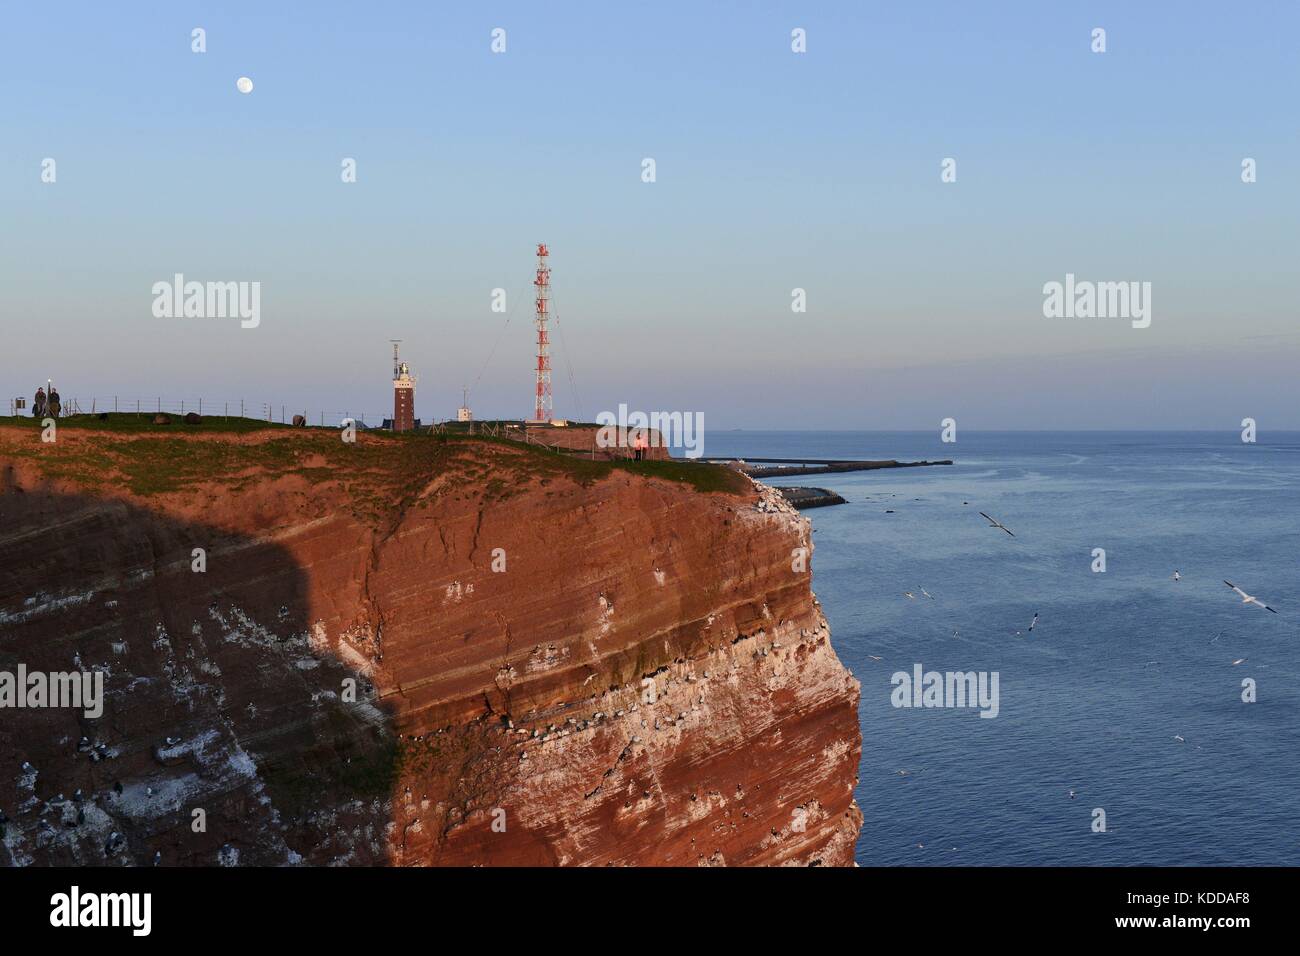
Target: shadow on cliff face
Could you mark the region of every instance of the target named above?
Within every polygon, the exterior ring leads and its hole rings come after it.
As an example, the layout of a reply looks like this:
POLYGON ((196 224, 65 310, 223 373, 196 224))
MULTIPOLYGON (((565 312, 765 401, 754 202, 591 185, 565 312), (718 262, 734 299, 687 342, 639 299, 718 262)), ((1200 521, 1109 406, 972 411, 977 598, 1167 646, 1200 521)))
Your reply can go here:
POLYGON ((80 707, 0 708, 0 865, 214 865, 340 862, 385 863, 398 751, 368 680, 338 661, 314 619, 305 571, 277 544, 175 519, 113 498, 56 493, 39 481, 22 482, 12 465, 0 463, 0 673, 100 672, 103 676, 103 715, 88 718, 80 707))

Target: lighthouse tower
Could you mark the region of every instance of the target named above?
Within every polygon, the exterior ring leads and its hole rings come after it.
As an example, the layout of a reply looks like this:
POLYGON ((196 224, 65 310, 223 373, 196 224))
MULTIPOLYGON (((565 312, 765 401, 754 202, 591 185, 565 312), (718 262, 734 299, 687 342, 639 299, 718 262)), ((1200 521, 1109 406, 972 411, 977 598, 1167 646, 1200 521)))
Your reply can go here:
POLYGON ((412 431, 415 427, 414 408, 415 380, 411 375, 408 365, 400 360, 398 347, 401 340, 391 340, 393 345, 393 356, 394 366, 393 377, 394 399, 393 430, 397 432, 412 431))

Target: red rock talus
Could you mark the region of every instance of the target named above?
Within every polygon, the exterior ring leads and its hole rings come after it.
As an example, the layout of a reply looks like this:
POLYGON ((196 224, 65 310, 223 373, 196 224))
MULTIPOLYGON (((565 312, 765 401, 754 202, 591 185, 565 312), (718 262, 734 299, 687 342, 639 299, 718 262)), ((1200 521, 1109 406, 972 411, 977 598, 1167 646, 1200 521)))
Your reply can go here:
POLYGON ((0 428, 0 671, 102 669, 107 693, 102 717, 70 709, 0 709, 0 863, 184 864, 849 864, 862 817, 851 799, 860 753, 856 682, 835 658, 801 550, 812 548, 808 524, 776 494, 735 475, 732 489, 700 490, 646 466, 580 465, 506 443, 363 437, 351 448, 329 433, 280 430, 180 437, 64 429, 45 447, 34 429, 0 428))

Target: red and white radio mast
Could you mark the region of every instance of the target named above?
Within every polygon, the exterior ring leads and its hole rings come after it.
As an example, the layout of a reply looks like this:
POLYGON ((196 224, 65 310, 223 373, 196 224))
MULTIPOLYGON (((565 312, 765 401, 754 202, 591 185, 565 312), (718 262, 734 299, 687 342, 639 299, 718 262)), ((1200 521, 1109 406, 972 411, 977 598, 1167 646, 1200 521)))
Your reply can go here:
POLYGON ((549 348, 547 325, 549 314, 549 283, 550 269, 547 263, 548 250, 545 244, 537 244, 538 263, 535 283, 536 290, 537 364, 536 369, 536 397, 534 421, 545 422, 550 420, 553 410, 549 348))

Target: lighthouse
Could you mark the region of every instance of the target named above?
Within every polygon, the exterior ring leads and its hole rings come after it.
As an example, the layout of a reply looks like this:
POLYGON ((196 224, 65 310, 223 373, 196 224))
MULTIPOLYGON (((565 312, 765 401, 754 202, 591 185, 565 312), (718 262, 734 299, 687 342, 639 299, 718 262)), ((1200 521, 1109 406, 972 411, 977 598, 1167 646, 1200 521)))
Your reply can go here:
POLYGON ((394 399, 393 431, 400 432, 413 430, 415 426, 414 409, 415 379, 411 376, 408 364, 400 360, 399 349, 400 340, 391 340, 393 347, 393 358, 394 366, 393 377, 394 399))

